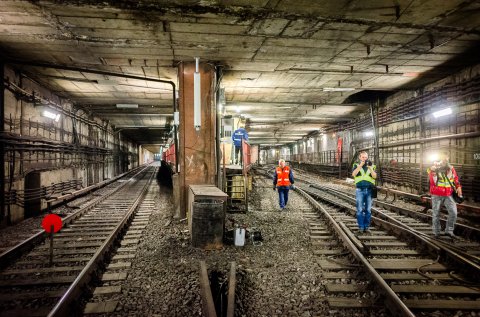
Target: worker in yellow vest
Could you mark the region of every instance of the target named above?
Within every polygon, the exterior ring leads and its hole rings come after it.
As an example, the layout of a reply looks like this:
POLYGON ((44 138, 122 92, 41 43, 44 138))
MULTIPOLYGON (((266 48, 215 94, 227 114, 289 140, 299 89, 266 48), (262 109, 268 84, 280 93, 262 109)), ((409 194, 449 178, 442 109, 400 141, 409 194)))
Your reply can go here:
POLYGON ((375 180, 378 174, 375 172, 376 166, 372 162, 368 160, 368 152, 362 151, 359 155, 359 162, 355 163, 354 162, 352 175, 354 178, 356 186, 356 202, 357 214, 356 212, 358 226, 361 233, 365 232, 369 232, 369 229, 371 217, 372 195, 372 190, 375 185, 375 180))

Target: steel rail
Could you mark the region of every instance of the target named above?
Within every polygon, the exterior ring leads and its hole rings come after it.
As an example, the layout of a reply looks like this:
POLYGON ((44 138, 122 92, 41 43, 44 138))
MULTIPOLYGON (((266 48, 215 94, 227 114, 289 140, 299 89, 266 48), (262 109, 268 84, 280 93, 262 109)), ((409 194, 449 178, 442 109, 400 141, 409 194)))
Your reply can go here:
MULTIPOLYGON (((39 244, 46 239, 48 235, 45 230, 42 230, 2 253, 0 256, 0 269, 2 269, 9 265, 13 261, 20 257, 26 252, 32 249, 34 246, 39 244)), ((74 213, 61 220, 62 222, 66 226, 76 219, 118 191, 125 186, 127 182, 119 186, 110 193, 109 193, 92 201, 74 213)), ((129 171, 120 175, 113 179, 112 178, 112 183, 117 180, 130 174, 133 171, 129 171)), ((148 167, 145 167, 131 177, 134 177, 140 173, 148 167)))
MULTIPOLYGON (((478 279, 480 271, 480 262, 478 261, 478 257, 470 255, 462 251, 459 251, 452 248, 444 243, 440 243, 435 239, 429 237, 425 234, 419 232, 405 224, 373 207, 372 212, 375 216, 372 215, 372 222, 376 223, 384 227, 396 225, 395 226, 397 230, 401 230, 409 235, 416 240, 427 246, 429 250, 438 249, 441 255, 446 256, 447 259, 450 259, 461 265, 466 265, 478 279)), ((312 187, 321 190, 325 190, 331 193, 350 202, 351 203, 355 204, 355 199, 350 197, 346 194, 324 187, 316 185, 309 185, 312 187)), ((353 212, 357 212, 355 208, 342 205, 337 202, 323 198, 320 198, 335 204, 349 209, 353 212)))
POLYGON ((72 303, 82 296, 82 292, 84 288, 91 280, 95 272, 104 260, 116 240, 133 217, 138 206, 144 198, 148 190, 148 187, 154 178, 154 173, 152 173, 143 188, 141 193, 137 198, 121 221, 96 252, 68 289, 48 315, 48 317, 68 316, 72 315, 72 303))
POLYGON ((348 249, 359 262, 361 262, 373 279, 373 280, 379 288, 381 293, 386 297, 385 304, 386 307, 394 316, 411 317, 415 316, 410 310, 402 301, 364 256, 357 247, 354 242, 352 242, 348 234, 343 230, 339 224, 308 192, 297 187, 295 191, 309 201, 311 205, 323 215, 328 221, 339 237, 343 242, 344 246, 348 249))
MULTIPOLYGON (((432 216, 428 215, 424 213, 393 205, 393 204, 383 201, 377 200, 373 200, 373 204, 377 206, 388 210, 392 210, 401 214, 409 216, 413 218, 419 218, 425 221, 431 222, 432 216)), ((455 225, 456 230, 462 232, 465 237, 480 241, 480 229, 463 224, 459 223, 455 225)), ((310 184, 315 188, 332 192, 336 192, 350 196, 353 200, 353 195, 348 193, 343 192, 343 191, 325 186, 324 187, 316 184, 310 184)), ((441 223, 445 225, 447 221, 444 219, 440 219, 441 223)))

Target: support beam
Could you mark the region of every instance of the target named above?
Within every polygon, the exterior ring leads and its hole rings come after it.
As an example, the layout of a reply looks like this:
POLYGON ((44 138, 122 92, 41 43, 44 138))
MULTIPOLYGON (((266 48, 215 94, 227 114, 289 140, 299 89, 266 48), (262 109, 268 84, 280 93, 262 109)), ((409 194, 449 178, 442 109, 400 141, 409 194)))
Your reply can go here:
POLYGON ((179 110, 180 114, 178 159, 180 167, 179 183, 180 187, 180 208, 178 217, 183 218, 186 216, 186 202, 189 185, 198 184, 215 184, 215 133, 215 113, 213 104, 214 92, 214 79, 215 77, 214 68, 211 64, 200 63, 199 70, 201 81, 201 125, 198 131, 194 128, 194 82, 195 62, 184 62, 179 65, 179 110))
MULTIPOLYGON (((5 217, 5 145, 2 140, 0 143, 0 224, 4 223, 5 217)), ((3 133, 5 130, 4 119, 5 121, 5 98, 4 94, 5 88, 4 78, 5 66, 3 59, 0 59, 0 133, 3 133)), ((7 223, 9 220, 7 218, 7 223)))

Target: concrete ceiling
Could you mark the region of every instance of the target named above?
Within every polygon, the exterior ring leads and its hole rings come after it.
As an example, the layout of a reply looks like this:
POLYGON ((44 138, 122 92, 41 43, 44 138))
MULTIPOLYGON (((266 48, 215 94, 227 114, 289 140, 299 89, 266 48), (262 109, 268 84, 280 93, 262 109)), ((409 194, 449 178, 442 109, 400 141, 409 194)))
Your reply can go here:
MULTIPOLYGON (((413 89, 446 76, 460 68, 478 62, 480 37, 480 2, 453 0, 315 0, 217 0, 135 1, 131 0, 101 1, 72 0, 40 1, 0 1, 0 48, 6 56, 20 59, 116 72, 177 82, 176 65, 181 61, 193 61, 194 56, 223 67, 222 85, 225 89, 226 113, 248 117, 251 144, 285 144, 311 132, 352 119, 369 105, 345 102, 348 96, 363 91, 395 91, 401 89, 413 89), (356 88, 349 92, 323 91, 334 87, 356 88)), ((49 69, 40 67, 24 67, 27 71, 58 94, 110 121, 118 127, 129 130, 128 135, 143 144, 162 143, 162 128, 172 119, 172 89, 168 84, 86 73, 77 71, 49 69), (140 105, 139 109, 116 109, 116 103, 132 103, 140 105)))

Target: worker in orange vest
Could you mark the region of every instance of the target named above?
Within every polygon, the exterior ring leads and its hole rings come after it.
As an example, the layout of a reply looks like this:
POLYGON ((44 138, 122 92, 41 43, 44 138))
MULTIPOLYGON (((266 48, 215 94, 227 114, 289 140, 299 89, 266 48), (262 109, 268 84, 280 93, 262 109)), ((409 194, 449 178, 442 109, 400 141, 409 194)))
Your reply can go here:
POLYGON ((285 160, 279 159, 279 164, 276 168, 273 180, 273 188, 274 192, 278 187, 279 201, 280 208, 283 212, 287 204, 288 200, 288 193, 290 188, 294 189, 294 183, 293 172, 290 167, 285 165, 285 160))

